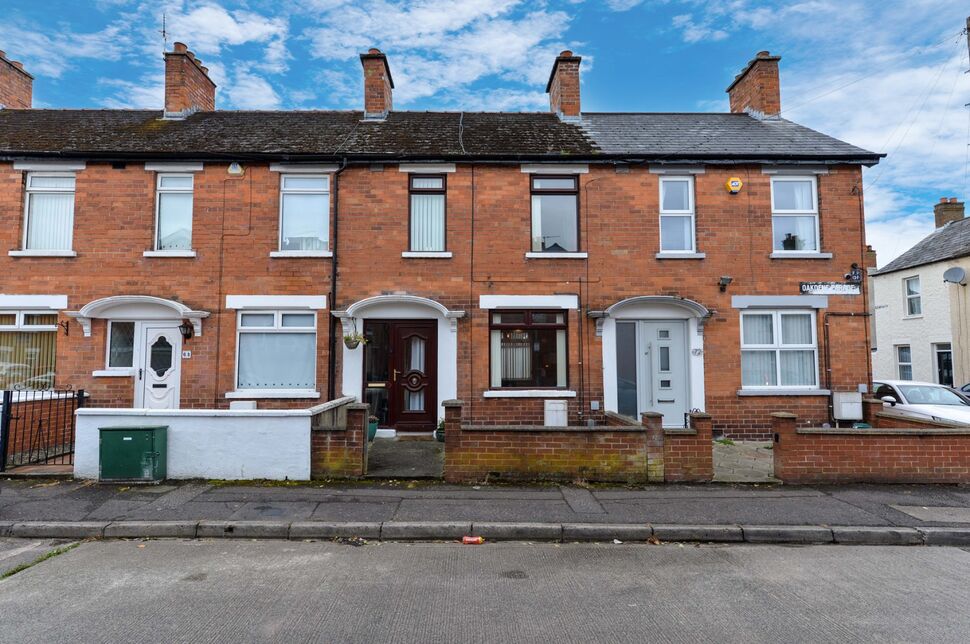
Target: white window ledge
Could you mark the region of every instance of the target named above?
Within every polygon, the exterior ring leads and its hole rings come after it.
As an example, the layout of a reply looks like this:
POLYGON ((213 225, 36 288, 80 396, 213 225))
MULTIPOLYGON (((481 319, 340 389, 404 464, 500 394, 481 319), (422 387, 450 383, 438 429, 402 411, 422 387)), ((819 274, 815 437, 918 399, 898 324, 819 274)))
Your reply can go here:
POLYGON ((103 370, 99 370, 93 371, 91 375, 94 377, 132 377, 134 374, 133 369, 107 369, 103 370))
POLYGON ((143 257, 162 258, 195 258, 197 253, 193 250, 155 250, 151 251, 143 251, 143 257))
POLYGON ((271 258, 329 258, 333 257, 333 251, 273 251, 269 254, 271 258))
POLYGON ((567 390, 499 390, 488 390, 483 393, 484 398, 573 398, 577 395, 575 391, 567 390))
POLYGON ((588 259, 588 252, 528 252, 524 255, 529 259, 588 259))
POLYGON ((452 252, 448 251, 405 251, 400 255, 405 258, 452 258, 452 252))
POLYGON ((744 389, 736 391, 738 396, 827 396, 831 395, 831 391, 826 389, 785 389, 779 388, 777 389, 744 389))
POLYGON ((786 252, 781 251, 777 252, 772 252, 769 257, 772 259, 831 259, 834 255, 829 252, 786 252))
POLYGON ((306 390, 269 389, 271 390, 240 390, 227 392, 224 398, 231 399, 263 399, 274 398, 297 399, 320 399, 320 393, 316 391, 306 390))
POLYGON ((72 250, 12 250, 8 252, 8 256, 19 257, 76 257, 77 253, 72 250))
POLYGON ((702 259, 706 258, 706 253, 686 252, 664 252, 662 251, 655 254, 656 259, 702 259))

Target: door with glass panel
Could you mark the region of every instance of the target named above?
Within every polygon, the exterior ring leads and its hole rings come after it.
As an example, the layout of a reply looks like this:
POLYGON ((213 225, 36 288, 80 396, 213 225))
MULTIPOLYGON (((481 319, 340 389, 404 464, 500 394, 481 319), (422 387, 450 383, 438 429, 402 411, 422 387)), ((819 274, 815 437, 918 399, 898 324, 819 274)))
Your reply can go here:
POLYGON ((685 417, 690 407, 686 336, 686 323, 682 321, 616 321, 617 400, 619 413, 636 418, 643 412, 650 411, 664 414, 663 424, 670 427, 683 426, 685 417))
POLYGON ((364 334, 367 342, 364 346, 364 400, 370 404, 372 414, 378 417, 380 425, 404 431, 431 431, 437 426, 437 387, 436 374, 437 322, 433 320, 400 321, 396 320, 364 320, 364 334))
POLYGON ((174 409, 179 408, 181 359, 181 334, 177 326, 146 325, 142 326, 142 349, 136 372, 135 406, 139 408, 164 409, 174 409))

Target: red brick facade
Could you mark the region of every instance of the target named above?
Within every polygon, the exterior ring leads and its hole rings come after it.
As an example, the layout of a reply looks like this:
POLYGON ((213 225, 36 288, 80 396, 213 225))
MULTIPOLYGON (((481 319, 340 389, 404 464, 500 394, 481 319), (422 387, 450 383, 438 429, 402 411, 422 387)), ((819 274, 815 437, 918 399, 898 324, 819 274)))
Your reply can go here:
POLYGON ((33 77, 24 70, 21 62, 9 60, 3 51, 0 51, 0 106, 10 109, 29 109, 32 105, 32 85, 33 77))

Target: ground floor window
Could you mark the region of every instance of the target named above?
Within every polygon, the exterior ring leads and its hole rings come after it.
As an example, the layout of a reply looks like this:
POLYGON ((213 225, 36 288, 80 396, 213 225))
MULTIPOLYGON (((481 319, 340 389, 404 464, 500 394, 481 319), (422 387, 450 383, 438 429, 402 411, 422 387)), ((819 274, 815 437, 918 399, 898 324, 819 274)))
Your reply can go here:
POLYGON ((107 369, 128 369, 133 368, 135 323, 130 321, 108 321, 107 369))
POLYGON ((775 311, 760 310, 741 313, 741 353, 742 387, 747 389, 797 387, 817 387, 817 339, 814 312, 787 310, 775 311))
POLYGON ((237 331, 237 390, 285 389, 290 390, 311 390, 315 389, 316 361, 316 315, 311 312, 265 311, 239 312, 237 331))
POLYGON ((911 380, 913 379, 911 346, 907 345, 899 345, 895 346, 898 378, 901 380, 911 380))
POLYGON ((57 320, 57 313, 23 311, 0 311, 0 389, 48 389, 54 386, 57 320))
POLYGON ((564 311, 493 311, 490 318, 490 338, 491 388, 563 388, 567 386, 566 321, 564 311))

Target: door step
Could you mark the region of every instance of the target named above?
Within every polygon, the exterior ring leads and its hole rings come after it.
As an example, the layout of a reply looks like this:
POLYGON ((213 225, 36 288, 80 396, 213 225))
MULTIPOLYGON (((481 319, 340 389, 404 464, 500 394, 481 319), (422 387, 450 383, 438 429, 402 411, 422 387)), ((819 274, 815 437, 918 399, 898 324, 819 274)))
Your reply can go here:
POLYGON ((430 441, 434 440, 434 432, 404 432, 398 431, 396 435, 398 441, 430 441))

